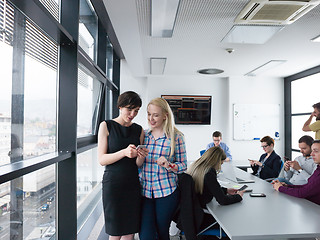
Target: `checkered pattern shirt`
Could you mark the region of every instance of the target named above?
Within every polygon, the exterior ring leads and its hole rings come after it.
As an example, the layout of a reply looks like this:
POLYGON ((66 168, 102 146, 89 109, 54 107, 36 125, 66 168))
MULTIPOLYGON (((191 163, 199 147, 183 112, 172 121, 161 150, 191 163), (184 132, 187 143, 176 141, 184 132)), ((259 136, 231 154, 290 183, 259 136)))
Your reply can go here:
POLYGON ((169 158, 171 150, 170 143, 172 139, 166 138, 165 134, 157 139, 154 138, 150 131, 145 131, 145 135, 144 144, 146 144, 149 151, 144 163, 139 170, 139 174, 140 180, 142 187, 142 193, 144 197, 151 198, 158 198, 167 196, 174 192, 177 186, 177 174, 184 172, 187 168, 187 164, 186 151, 184 139, 183 135, 177 134, 175 137, 175 150, 173 156, 169 158), (167 169, 158 165, 155 161, 161 156, 165 157, 168 161, 177 165, 178 171, 167 170, 167 169))

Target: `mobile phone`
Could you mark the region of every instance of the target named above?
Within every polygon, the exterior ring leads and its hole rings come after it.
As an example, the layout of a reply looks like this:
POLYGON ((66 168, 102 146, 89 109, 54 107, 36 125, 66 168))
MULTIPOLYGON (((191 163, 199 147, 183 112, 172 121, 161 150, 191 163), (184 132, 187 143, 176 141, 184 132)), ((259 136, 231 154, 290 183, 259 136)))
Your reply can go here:
POLYGON ((288 157, 284 156, 284 160, 285 162, 290 160, 288 157))
POLYGON ((139 145, 135 148, 137 149, 142 148, 146 148, 146 145, 139 145))
POLYGON ((267 196, 263 193, 250 193, 250 196, 253 197, 265 197, 267 196))
POLYGON ((245 190, 248 186, 247 185, 243 185, 241 188, 237 189, 237 191, 241 191, 245 190))

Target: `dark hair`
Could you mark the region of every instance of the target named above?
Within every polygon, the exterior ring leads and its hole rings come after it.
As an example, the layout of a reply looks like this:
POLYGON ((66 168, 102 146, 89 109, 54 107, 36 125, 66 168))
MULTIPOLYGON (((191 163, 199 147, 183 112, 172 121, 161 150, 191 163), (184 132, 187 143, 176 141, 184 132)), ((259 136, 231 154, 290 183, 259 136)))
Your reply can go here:
POLYGON ((269 144, 269 147, 272 143, 274 146, 274 139, 269 136, 267 136, 263 137, 260 141, 261 142, 266 142, 268 146, 269 144))
POLYGON ((320 143, 320 140, 318 139, 316 140, 315 141, 314 139, 313 144, 316 143, 320 143))
POLYGON ((214 133, 213 131, 212 137, 222 137, 222 136, 221 132, 217 131, 215 131, 214 133))
POLYGON ((300 143, 304 142, 305 143, 309 146, 311 147, 311 144, 312 146, 314 140, 311 136, 307 135, 302 136, 299 140, 299 144, 300 143))
POLYGON ((311 107, 316 108, 320 111, 320 102, 313 104, 313 106, 311 107))
POLYGON ((123 107, 127 107, 132 109, 137 107, 141 107, 142 103, 142 101, 139 95, 136 93, 132 91, 127 91, 123 93, 118 97, 117 106, 118 108, 123 107))

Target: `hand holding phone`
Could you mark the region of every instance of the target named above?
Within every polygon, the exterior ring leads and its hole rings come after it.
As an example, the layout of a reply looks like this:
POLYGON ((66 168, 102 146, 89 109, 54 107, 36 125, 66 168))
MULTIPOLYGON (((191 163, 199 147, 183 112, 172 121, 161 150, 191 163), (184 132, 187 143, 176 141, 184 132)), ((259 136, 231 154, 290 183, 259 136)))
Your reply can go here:
POLYGON ((291 160, 287 157, 285 156, 284 156, 284 162, 289 161, 291 160))
POLYGON ((139 145, 135 148, 138 150, 140 148, 146 148, 146 145, 139 145))
POLYGON ((237 191, 241 191, 245 190, 248 186, 247 185, 243 185, 242 187, 237 190, 237 191))

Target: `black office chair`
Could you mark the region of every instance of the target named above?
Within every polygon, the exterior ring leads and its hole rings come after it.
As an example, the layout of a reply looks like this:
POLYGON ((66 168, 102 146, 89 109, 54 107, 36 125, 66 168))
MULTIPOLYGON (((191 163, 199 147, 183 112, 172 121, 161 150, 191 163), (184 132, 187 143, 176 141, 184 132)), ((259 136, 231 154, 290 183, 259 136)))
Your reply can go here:
MULTIPOLYGON (((277 178, 270 178, 264 179, 265 181, 270 182, 271 182, 279 177, 279 176, 277 178)), ((284 165, 284 162, 281 160, 280 170, 279 174, 280 175, 282 169, 284 165)))
POLYGON ((208 226, 203 229, 201 229, 202 222, 206 213, 211 215, 206 209, 202 209, 198 198, 195 192, 194 183, 193 179, 190 175, 186 173, 178 174, 178 184, 181 194, 179 207, 175 216, 174 220, 177 224, 177 227, 181 230, 180 235, 180 240, 184 234, 186 240, 193 240, 200 236, 206 235, 215 236, 219 238, 226 237, 226 235, 218 224, 215 220, 211 222, 208 226), (217 226, 219 228, 212 228, 217 226))

